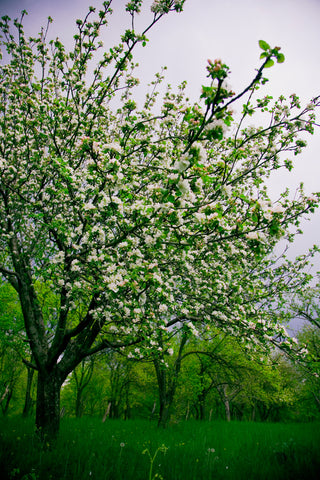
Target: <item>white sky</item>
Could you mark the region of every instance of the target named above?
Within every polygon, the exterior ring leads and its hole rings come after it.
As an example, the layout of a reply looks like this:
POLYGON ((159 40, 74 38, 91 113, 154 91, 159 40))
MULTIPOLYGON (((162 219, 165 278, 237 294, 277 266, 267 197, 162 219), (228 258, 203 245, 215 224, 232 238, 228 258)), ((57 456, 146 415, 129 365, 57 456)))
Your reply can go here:
MULTIPOLYGON (((221 58, 230 68, 232 73, 229 82, 236 92, 248 85, 260 63, 258 42, 261 38, 273 46, 280 46, 286 58, 285 63, 269 69, 266 76, 270 79, 260 96, 268 94, 276 97, 283 93, 286 97, 295 92, 306 104, 312 97, 320 94, 320 0, 187 0, 183 13, 167 15, 147 36, 150 40, 146 48, 138 50, 136 57, 141 66, 141 76, 146 85, 152 80, 154 74, 165 64, 168 68, 166 75, 167 82, 175 86, 184 80, 188 80, 188 94, 192 100, 198 101, 201 85, 206 82, 206 69, 207 59, 221 58)), ((55 20, 50 29, 50 36, 54 38, 58 36, 64 43, 70 43, 75 30, 74 19, 84 17, 89 5, 99 7, 103 1, 93 0, 0 0, 0 16, 7 14, 12 18, 19 17, 21 10, 25 8, 28 12, 25 22, 27 33, 34 35, 39 31, 49 15, 55 20)), ((293 191, 300 181, 304 181, 306 192, 320 191, 320 127, 313 137, 308 137, 308 147, 296 160, 296 169, 288 176, 284 174, 276 175, 272 185, 273 191, 279 191, 290 185, 293 191)), ((129 25, 129 16, 124 11, 125 0, 113 0, 114 15, 110 21, 110 28, 102 36, 106 48, 110 48, 129 25)), ((303 224, 304 235, 296 241, 291 253, 300 254, 315 243, 319 244, 320 224, 320 211, 310 221, 303 224)), ((142 15, 138 25, 145 25, 146 15, 142 15)), ((153 0, 145 0, 146 12, 153 0)), ((320 270, 320 263, 318 259, 316 268, 320 270)))

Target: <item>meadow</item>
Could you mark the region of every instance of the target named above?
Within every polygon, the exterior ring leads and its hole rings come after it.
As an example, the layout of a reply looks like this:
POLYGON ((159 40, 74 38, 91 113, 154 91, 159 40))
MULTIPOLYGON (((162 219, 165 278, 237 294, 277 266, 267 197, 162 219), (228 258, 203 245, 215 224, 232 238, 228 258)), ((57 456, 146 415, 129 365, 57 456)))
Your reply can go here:
POLYGON ((206 480, 210 479, 241 480, 281 480, 318 479, 320 472, 320 425, 316 423, 301 424, 237 422, 203 422, 189 421, 171 425, 166 429, 159 429, 154 422, 139 420, 108 420, 102 424, 101 419, 89 418, 76 419, 66 418, 62 420, 60 437, 55 445, 41 445, 34 434, 34 422, 16 417, 0 419, 0 469, 3 479, 44 480, 82 480, 86 479, 107 480, 206 480))

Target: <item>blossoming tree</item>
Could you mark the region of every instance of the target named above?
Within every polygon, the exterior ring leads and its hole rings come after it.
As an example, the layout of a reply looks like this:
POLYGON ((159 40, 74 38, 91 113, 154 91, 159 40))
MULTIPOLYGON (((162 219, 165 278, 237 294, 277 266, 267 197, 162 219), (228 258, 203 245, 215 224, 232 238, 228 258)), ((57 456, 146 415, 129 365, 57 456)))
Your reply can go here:
POLYGON ((260 41, 262 64, 246 90, 236 95, 227 85, 228 67, 220 60, 207 62, 208 85, 203 86, 199 104, 191 104, 184 96, 185 83, 174 93, 169 87, 160 107, 155 106, 157 85, 163 80, 160 74, 155 77, 153 93, 148 94, 140 109, 131 96, 138 81, 134 74, 133 51, 138 44, 146 45, 146 32, 167 13, 182 10, 183 0, 159 0, 152 3, 152 20, 141 34, 135 31, 135 19, 143 1, 133 0, 125 5, 133 26, 122 35, 120 44, 105 51, 95 59, 96 50, 103 49, 98 37, 112 11, 108 0, 97 14, 92 6, 84 21, 77 20, 78 32, 74 37, 74 47, 69 53, 58 39, 48 42, 45 30, 34 38, 26 38, 21 21, 14 21, 14 34, 8 17, 2 17, 3 45, 7 52, 1 67, 0 84, 0 270, 3 276, 18 292, 29 342, 38 376, 36 423, 43 435, 55 436, 59 428, 59 403, 61 386, 70 372, 86 357, 106 348, 120 349, 137 344, 135 354, 139 356, 152 349, 159 330, 185 328, 196 334, 197 324, 216 324, 230 334, 265 342, 280 331, 275 322, 263 324, 255 303, 241 301, 246 291, 259 293, 258 275, 251 275, 253 261, 264 260, 275 244, 302 215, 314 208, 318 199, 304 196, 302 189, 292 200, 286 191, 276 203, 268 197, 266 182, 271 172, 283 166, 291 170, 291 161, 284 158, 282 152, 299 153, 304 144, 297 136, 302 130, 312 133, 318 98, 302 110, 295 94, 288 103, 282 97, 275 103, 269 96, 254 101, 254 94, 265 81, 262 72, 276 60, 280 63, 285 59, 278 48, 271 48, 266 42, 260 41), (264 127, 246 127, 246 118, 261 111, 269 118, 264 127), (232 104, 245 98, 240 119, 236 126, 232 116, 232 104))

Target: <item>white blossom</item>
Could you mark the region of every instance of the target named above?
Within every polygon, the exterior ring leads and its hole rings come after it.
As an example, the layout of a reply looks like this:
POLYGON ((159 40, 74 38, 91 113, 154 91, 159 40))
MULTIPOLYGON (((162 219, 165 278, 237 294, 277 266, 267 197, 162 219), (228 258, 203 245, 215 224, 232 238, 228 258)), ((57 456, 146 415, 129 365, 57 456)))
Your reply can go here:
POLYGON ((109 143, 104 145, 104 148, 107 149, 115 151, 121 154, 122 153, 122 149, 120 145, 118 143, 112 142, 114 143, 109 143))
POLYGON ((194 148, 195 146, 198 150, 199 152, 199 158, 201 162, 205 163, 207 160, 207 152, 203 145, 203 144, 200 143, 198 142, 194 144, 194 148))
POLYGON ((94 141, 92 144, 92 148, 95 153, 99 153, 100 151, 100 146, 98 142, 94 141))
POLYGON ((281 213, 285 212, 284 206, 283 208, 281 205, 276 205, 270 209, 272 211, 270 212, 277 213, 281 213))
POLYGON ((156 13, 163 14, 168 12, 167 3, 167 1, 165 0, 154 0, 150 8, 151 12, 156 13))
POLYGON ((154 243, 155 239, 150 235, 146 235, 145 237, 145 241, 147 245, 152 245, 154 243))
POLYGON ((246 234, 246 237, 251 240, 255 239, 259 239, 258 233, 256 232, 250 232, 246 234))
POLYGON ((71 270, 75 272, 77 271, 81 271, 81 266, 80 268, 78 260, 73 260, 71 266, 71 270))
POLYGON ((186 170, 190 165, 189 156, 185 155, 182 155, 182 156, 179 161, 178 159, 173 166, 174 169, 180 171, 178 172, 182 172, 186 170))
POLYGON ((96 208, 92 203, 92 201, 89 202, 83 205, 83 209, 86 211, 92 210, 96 208))
POLYGON ((64 252, 61 251, 59 252, 52 258, 51 262, 54 264, 58 264, 63 262, 65 257, 64 252))
POLYGON ((108 284, 108 288, 116 293, 119 290, 118 287, 115 282, 111 282, 108 284))
POLYGON ((167 305, 164 304, 160 304, 159 307, 159 312, 166 312, 168 309, 167 305))
POLYGON ((140 296, 139 299, 139 301, 141 305, 145 305, 147 299, 146 294, 144 291, 140 296))
POLYGON ((228 130, 228 127, 223 120, 219 119, 217 120, 215 120, 207 124, 204 129, 205 132, 214 130, 218 128, 221 129, 223 134, 226 134, 228 130))
POLYGON ((227 196, 230 197, 232 193, 232 187, 229 185, 224 185, 223 189, 227 196))

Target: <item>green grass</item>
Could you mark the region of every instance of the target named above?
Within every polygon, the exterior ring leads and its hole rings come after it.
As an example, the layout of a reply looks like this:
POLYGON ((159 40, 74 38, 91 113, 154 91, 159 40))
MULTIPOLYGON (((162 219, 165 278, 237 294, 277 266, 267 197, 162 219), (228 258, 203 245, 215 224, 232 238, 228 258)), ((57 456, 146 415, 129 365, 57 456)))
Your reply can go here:
POLYGON ((103 423, 98 419, 63 419, 61 426, 61 433, 56 446, 43 449, 33 434, 33 423, 18 418, 0 420, 0 472, 4 472, 1 478, 31 480, 82 480, 86 479, 105 480, 148 480, 152 479, 177 480, 207 480, 211 479, 236 480, 281 480, 318 479, 320 472, 320 425, 312 423, 306 424, 279 424, 235 422, 184 422, 171 426, 165 430, 159 430, 153 422, 134 420, 125 422, 110 420, 103 423), (150 472, 151 460, 153 464, 150 472))

